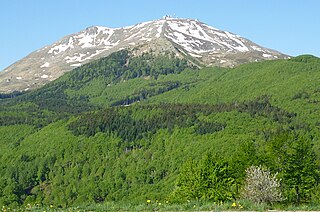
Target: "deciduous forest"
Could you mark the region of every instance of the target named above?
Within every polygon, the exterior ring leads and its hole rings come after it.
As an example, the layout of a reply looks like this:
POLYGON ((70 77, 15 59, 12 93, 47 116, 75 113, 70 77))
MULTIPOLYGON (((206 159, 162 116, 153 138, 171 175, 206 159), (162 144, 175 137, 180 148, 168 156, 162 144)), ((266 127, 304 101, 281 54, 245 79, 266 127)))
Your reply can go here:
POLYGON ((176 58, 172 55, 160 55, 144 54, 133 58, 126 49, 106 57, 79 67, 37 90, 26 92, 0 95, 0 205, 3 209, 14 208, 42 209, 69 208, 80 206, 89 210, 121 209, 120 205, 125 204, 138 210, 162 210, 189 209, 204 204, 208 206, 205 210, 213 210, 220 205, 230 205, 229 209, 252 209, 253 205, 263 205, 268 208, 287 208, 291 206, 320 206, 320 130, 320 83, 320 59, 307 54, 289 59, 244 64, 233 68, 198 68, 183 59, 176 58), (176 205, 188 205, 183 209, 176 205))

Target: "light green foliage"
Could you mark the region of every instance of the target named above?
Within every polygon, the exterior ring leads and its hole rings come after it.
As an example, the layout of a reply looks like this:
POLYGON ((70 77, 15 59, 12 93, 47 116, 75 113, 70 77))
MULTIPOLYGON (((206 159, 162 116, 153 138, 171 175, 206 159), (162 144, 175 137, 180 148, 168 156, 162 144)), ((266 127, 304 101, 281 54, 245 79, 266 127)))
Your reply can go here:
POLYGON ((171 80, 161 81, 157 81, 159 75, 167 75, 178 74, 187 68, 190 67, 185 60, 174 58, 173 55, 161 55, 155 56, 147 53, 137 57, 131 57, 130 52, 123 50, 112 54, 108 57, 98 60, 78 68, 77 69, 58 80, 57 83, 63 85, 64 94, 67 94, 68 98, 84 98, 97 105, 108 105, 115 102, 123 101, 131 97, 131 100, 137 101, 145 99, 147 96, 143 96, 143 92, 145 92, 152 96, 162 93, 154 89, 163 89, 163 92, 173 89, 166 85, 171 82, 171 80))
MULTIPOLYGON (((56 206, 67 207, 71 205, 104 201, 118 201, 125 200, 140 203, 149 198, 163 200, 171 193, 178 175, 178 171, 187 158, 194 158, 200 160, 205 152, 210 152, 217 154, 226 159, 234 158, 240 153, 237 147, 243 140, 251 140, 256 130, 253 124, 244 134, 234 133, 226 131, 226 133, 218 132, 203 134, 197 134, 192 127, 174 126, 171 130, 165 129, 158 129, 148 137, 127 142, 123 140, 114 133, 106 134, 99 132, 89 137, 73 135, 67 128, 68 123, 60 121, 35 132, 32 132, 22 139, 19 146, 12 152, 2 159, 3 168, 0 172, 5 179, 14 179, 17 184, 18 192, 16 198, 11 204, 17 204, 21 202, 34 204, 39 203, 46 205, 52 204, 56 206), (27 188, 32 189, 26 194, 21 192, 27 188), (231 142, 227 141, 231 138, 231 142)), ((129 108, 121 108, 124 114, 128 113, 136 120, 146 120, 161 117, 166 114, 161 107, 156 107, 148 112, 145 108, 141 114, 139 107, 132 107, 130 112, 129 108)), ((242 113, 230 112, 226 123, 229 128, 245 126, 246 122, 236 123, 240 116, 247 117, 242 113)), ((198 114, 209 123, 219 119, 203 114, 198 114)), ((2 127, 14 134, 12 126, 2 127)), ((185 108, 179 105, 181 112, 186 112, 185 108)), ((214 195, 215 190, 211 190, 208 195, 214 195)), ((248 114, 247 120, 255 121, 248 114)), ((223 163, 220 172, 225 173, 223 169, 225 163, 223 163)), ((4 194, 3 200, 11 197, 4 194)), ((17 125, 16 131, 23 129, 17 125)), ((197 106, 195 111, 199 112, 199 106, 197 106)), ((139 127, 133 124, 130 128, 139 127)), ((70 123, 79 119, 71 119, 70 123)), ((218 121, 223 121, 222 116, 218 121)))
POLYGON ((235 195, 234 183, 234 179, 232 176, 230 168, 227 163, 211 156, 212 155, 206 155, 200 162, 190 161, 185 164, 180 172, 179 177, 177 183, 177 187, 171 197, 174 201, 183 202, 187 200, 211 200, 215 202, 228 201, 232 200, 235 195))
POLYGON ((283 178, 285 183, 287 187, 294 191, 295 196, 295 200, 298 204, 302 201, 306 201, 310 200, 311 190, 316 186, 320 179, 318 165, 316 161, 316 155, 313 150, 313 146, 310 138, 304 137, 299 138, 295 137, 291 140, 290 144, 290 148, 287 153, 284 162, 283 178))
MULTIPOLYGON (((242 65, 235 68, 207 68, 199 70, 186 69, 185 61, 174 59, 170 56, 152 57, 147 54, 132 60, 127 51, 123 51, 108 57, 80 67, 38 90, 15 96, 0 95, 0 205, 24 205, 28 204, 61 207, 113 202, 122 202, 137 205, 143 204, 148 200, 164 202, 173 191, 178 180, 181 189, 176 190, 177 201, 182 201, 187 198, 210 199, 218 201, 238 197, 240 185, 244 182, 246 169, 252 165, 264 164, 272 173, 279 172, 287 203, 296 202, 298 189, 300 202, 312 200, 316 202, 316 187, 311 185, 318 182, 317 174, 320 157, 319 108, 320 94, 319 90, 320 64, 319 59, 309 56, 302 56, 288 60, 271 61, 242 65), (301 136, 297 138, 288 136, 287 131, 292 131, 301 136), (205 154, 219 155, 219 159, 209 157, 203 158, 205 154), (188 193, 191 186, 195 194, 188 193), (313 136, 311 140, 305 135, 313 136), (194 162, 187 163, 188 159, 194 162)), ((186 206, 176 208, 190 209, 189 204, 185 202, 186 206)))
POLYGON ((320 114, 316 103, 320 101, 319 85, 316 79, 320 78, 320 58, 312 58, 307 62, 300 62, 310 56, 301 56, 288 60, 282 60, 270 61, 241 65, 232 69, 228 69, 224 70, 212 68, 210 77, 198 82, 195 86, 191 86, 189 90, 179 89, 168 92, 160 96, 153 97, 150 101, 163 102, 161 101, 171 102, 188 103, 192 102, 197 103, 206 103, 215 104, 223 102, 241 102, 246 100, 255 98, 259 96, 266 95, 271 97, 271 103, 285 110, 297 113, 301 119, 314 122, 318 121, 315 114, 320 114), (302 92, 306 92, 309 98, 295 98, 295 96, 302 92))
POLYGON ((318 162, 316 159, 316 154, 313 148, 313 141, 308 134, 304 135, 303 132, 298 133, 298 132, 280 132, 272 139, 266 143, 265 158, 266 163, 273 171, 279 172, 279 176, 282 180, 285 196, 287 197, 287 201, 291 202, 292 201, 297 203, 309 201, 312 191, 319 182, 319 173, 318 162))

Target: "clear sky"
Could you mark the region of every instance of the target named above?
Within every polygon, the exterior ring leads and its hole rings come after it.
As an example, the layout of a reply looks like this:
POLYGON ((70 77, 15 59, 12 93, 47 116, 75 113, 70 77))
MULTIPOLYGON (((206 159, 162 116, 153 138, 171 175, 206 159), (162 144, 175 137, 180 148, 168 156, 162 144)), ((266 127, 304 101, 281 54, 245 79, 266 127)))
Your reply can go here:
POLYGON ((52 43, 66 35, 77 32, 89 26, 97 25, 109 27, 122 27, 146 21, 158 19, 165 15, 175 15, 181 18, 194 18, 214 27, 232 32, 249 39, 258 44, 294 56, 301 54, 312 54, 320 57, 320 0, 0 0, 0 70, 1 70, 30 53, 44 46, 52 43))

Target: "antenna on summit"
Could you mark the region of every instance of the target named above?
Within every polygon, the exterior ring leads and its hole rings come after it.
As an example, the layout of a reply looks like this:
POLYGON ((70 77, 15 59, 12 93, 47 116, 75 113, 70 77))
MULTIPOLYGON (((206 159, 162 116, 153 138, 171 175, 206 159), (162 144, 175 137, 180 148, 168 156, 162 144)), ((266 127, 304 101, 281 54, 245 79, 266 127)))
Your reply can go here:
POLYGON ((179 18, 174 14, 172 15, 167 15, 163 16, 163 19, 167 19, 166 20, 170 19, 174 19, 179 18))

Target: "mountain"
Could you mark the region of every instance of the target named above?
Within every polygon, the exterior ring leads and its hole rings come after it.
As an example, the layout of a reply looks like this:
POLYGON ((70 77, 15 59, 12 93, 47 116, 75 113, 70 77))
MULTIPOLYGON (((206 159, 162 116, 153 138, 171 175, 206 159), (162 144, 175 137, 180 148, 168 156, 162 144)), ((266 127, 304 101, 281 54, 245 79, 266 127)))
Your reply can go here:
POLYGON ((187 59, 192 63, 198 66, 221 66, 228 67, 243 63, 265 60, 288 58, 289 57, 276 51, 265 48, 235 34, 217 29, 207 25, 197 20, 165 17, 163 19, 141 23, 136 25, 120 28, 110 28, 98 26, 93 26, 74 34, 66 36, 51 45, 42 48, 32 53, 8 67, 0 73, 0 92, 7 93, 15 91, 24 91, 36 88, 56 79, 65 73, 75 68, 92 61, 106 56, 113 52, 123 49, 129 49, 133 51, 135 55, 140 55, 145 52, 156 54, 166 54, 169 52, 173 53, 178 57, 187 59))

